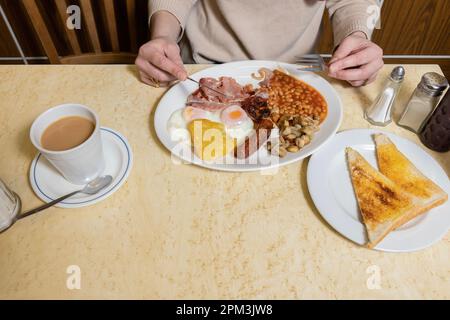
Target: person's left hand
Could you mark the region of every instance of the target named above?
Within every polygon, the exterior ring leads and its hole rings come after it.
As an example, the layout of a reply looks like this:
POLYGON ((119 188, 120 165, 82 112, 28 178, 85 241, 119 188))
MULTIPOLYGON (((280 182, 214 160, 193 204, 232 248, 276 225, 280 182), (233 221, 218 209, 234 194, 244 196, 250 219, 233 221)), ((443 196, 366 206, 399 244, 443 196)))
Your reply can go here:
POLYGON ((334 53, 329 63, 328 74, 331 77, 342 80, 346 80, 353 86, 360 86, 368 84, 375 80, 378 72, 384 65, 383 58, 383 51, 379 46, 367 39, 364 33, 360 32, 355 32, 344 39, 334 53))

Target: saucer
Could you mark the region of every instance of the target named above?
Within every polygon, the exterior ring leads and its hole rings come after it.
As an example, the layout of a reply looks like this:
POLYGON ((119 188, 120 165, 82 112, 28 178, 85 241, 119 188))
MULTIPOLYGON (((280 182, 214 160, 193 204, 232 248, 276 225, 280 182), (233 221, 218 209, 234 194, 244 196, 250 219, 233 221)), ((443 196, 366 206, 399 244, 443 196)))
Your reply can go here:
MULTIPOLYGON (((131 148, 126 138, 116 131, 109 128, 101 128, 101 133, 105 163, 105 169, 102 175, 111 175, 113 178, 112 184, 95 195, 90 195, 79 193, 59 203, 55 206, 63 208, 72 208, 88 206, 96 203, 106 198, 111 195, 121 187, 126 180, 131 170, 133 161, 133 156, 131 148)), ((83 186, 73 184, 69 182, 39 153, 34 159, 31 165, 29 178, 32 187, 36 195, 42 200, 47 203, 57 198, 69 193, 83 188, 83 186)))

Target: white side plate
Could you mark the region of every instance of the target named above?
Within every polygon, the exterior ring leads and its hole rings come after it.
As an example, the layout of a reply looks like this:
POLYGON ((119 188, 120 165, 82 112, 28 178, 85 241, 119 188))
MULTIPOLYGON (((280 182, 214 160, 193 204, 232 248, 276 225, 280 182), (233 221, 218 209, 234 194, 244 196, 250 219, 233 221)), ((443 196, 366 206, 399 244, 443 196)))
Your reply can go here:
MULTIPOLYGON (((436 183, 448 193, 450 193, 450 184, 447 174, 431 156, 421 148, 412 142, 388 132, 366 129, 357 129, 340 132, 319 151, 312 156, 309 162, 307 173, 308 188, 314 203, 321 214, 328 223, 345 237, 361 245, 367 242, 366 231, 362 221, 353 189, 345 154, 345 147, 351 147, 358 151, 371 165, 378 169, 377 164, 373 134, 381 132, 387 135, 402 153, 404 153, 421 172, 436 183)), ((450 202, 448 201, 444 204, 435 208, 411 221, 390 233, 384 240, 377 245, 375 249, 383 251, 400 252, 406 252, 419 250, 429 246, 440 240, 447 232, 450 226, 450 202)))

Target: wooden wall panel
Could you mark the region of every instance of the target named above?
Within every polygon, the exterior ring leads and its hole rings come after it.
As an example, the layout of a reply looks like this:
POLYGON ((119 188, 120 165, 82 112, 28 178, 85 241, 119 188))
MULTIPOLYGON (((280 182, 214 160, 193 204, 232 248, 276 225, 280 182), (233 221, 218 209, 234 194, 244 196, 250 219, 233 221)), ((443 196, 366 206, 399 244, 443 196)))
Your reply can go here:
MULTIPOLYGON (((136 52, 140 46, 148 40, 147 14, 147 0, 136 0, 134 20, 136 25, 136 45, 131 46, 130 41, 127 8, 126 0, 113 0, 115 5, 116 22, 117 26, 120 48, 125 51, 132 51, 136 52)), ((6 13, 23 48, 25 55, 30 56, 46 56, 23 5, 20 0, 0 0, 0 4, 6 13)), ((54 0, 39 0, 39 6, 44 16, 46 24, 51 32, 51 36, 59 53, 62 55, 72 54, 69 40, 65 32, 60 28, 65 28, 66 21, 63 21, 58 13, 54 0)), ((104 52, 112 50, 105 13, 104 1, 96 0, 92 1, 95 23, 97 27, 99 35, 101 48, 104 52)), ((17 51, 12 54, 11 49, 15 47, 7 32, 2 27, 2 23, 0 23, 0 38, 2 41, 0 47, 0 56, 4 57, 9 56, 18 56, 17 51)), ((81 52, 92 52, 93 48, 91 43, 88 38, 87 30, 87 26, 84 18, 82 18, 82 26, 81 30, 76 32, 77 39, 80 41, 81 52)), ((80 0, 55 0, 58 1, 65 1, 69 5, 73 4, 80 6, 80 0)))
POLYGON ((427 55, 432 54, 450 54, 450 1, 446 0, 424 0, 404 1, 392 0, 387 2, 383 13, 386 17, 382 22, 382 26, 385 31, 381 30, 377 30, 374 34, 374 41, 384 45, 386 54, 403 54, 406 52, 409 54, 423 54, 427 55))
MULTIPOLYGON (((37 37, 34 32, 32 27, 31 22, 25 12, 22 4, 20 0, 0 0, 0 4, 8 17, 9 21, 12 26, 17 37, 26 56, 41 56, 45 55, 42 47, 37 37)), ((4 46, 15 46, 13 42, 8 42, 8 44, 1 44, 0 48, 1 56, 8 56, 3 54, 3 50, 4 46)))
POLYGON ((333 51, 334 47, 333 38, 333 34, 331 24, 331 22, 327 11, 325 10, 324 16, 322 21, 321 30, 321 36, 318 43, 317 48, 318 52, 324 54, 331 54, 333 51))
POLYGON ((5 22, 0 17, 0 56, 5 57, 12 57, 19 56, 19 52, 16 47, 5 22))
MULTIPOLYGON (((383 47, 385 54, 394 55, 406 54, 411 55, 450 55, 450 0, 385 0, 381 13, 381 29, 373 31, 373 41, 383 47)), ((323 23, 323 31, 321 39, 318 45, 319 52, 324 53, 331 53, 333 48, 331 24, 326 14, 323 23)))

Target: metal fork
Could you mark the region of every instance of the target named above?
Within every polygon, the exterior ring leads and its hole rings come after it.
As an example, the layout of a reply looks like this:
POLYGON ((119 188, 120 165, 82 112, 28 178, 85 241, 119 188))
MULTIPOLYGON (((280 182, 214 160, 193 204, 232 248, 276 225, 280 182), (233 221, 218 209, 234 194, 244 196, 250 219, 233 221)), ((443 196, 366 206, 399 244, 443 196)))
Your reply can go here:
POLYGON ((219 94, 227 98, 232 98, 230 97, 226 94, 215 89, 210 87, 203 84, 200 84, 200 82, 190 77, 187 77, 187 80, 189 80, 198 84, 200 88, 200 86, 201 86, 205 87, 210 90, 219 94))
POLYGON ((296 64, 301 66, 301 67, 297 69, 301 71, 318 72, 323 71, 326 69, 326 64, 321 55, 317 54, 306 54, 301 56, 297 57, 295 62, 296 64))

